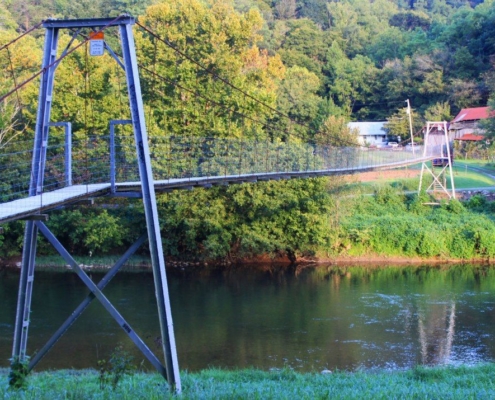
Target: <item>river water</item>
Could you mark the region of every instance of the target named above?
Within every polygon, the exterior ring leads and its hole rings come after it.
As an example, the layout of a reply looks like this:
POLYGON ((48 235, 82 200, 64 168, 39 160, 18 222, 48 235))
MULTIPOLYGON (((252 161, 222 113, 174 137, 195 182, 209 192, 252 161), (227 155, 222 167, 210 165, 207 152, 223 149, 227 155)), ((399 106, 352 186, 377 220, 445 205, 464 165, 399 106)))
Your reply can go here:
MULTIPOLYGON (((210 367, 237 368, 254 367, 266 370, 287 367, 300 371, 379 369, 404 369, 420 364, 469 364, 495 360, 495 268, 457 265, 448 267, 340 267, 322 266, 314 268, 261 266, 183 270, 170 269, 168 275, 180 368, 194 371, 210 367)), ((71 368, 96 368, 98 360, 107 359, 114 348, 120 344, 134 355, 136 365, 144 359, 101 305, 95 301, 40 363, 36 369, 71 368)), ((89 292, 74 273, 38 271, 35 278, 28 353, 36 353, 89 292)), ((148 272, 128 272, 117 275, 104 292, 135 330, 153 350, 159 351, 159 332, 152 274, 148 272)), ((19 275, 18 271, 2 270, 0 276, 0 367, 8 366, 11 352, 19 275)), ((94 282, 101 280, 101 274, 91 273, 94 282)))

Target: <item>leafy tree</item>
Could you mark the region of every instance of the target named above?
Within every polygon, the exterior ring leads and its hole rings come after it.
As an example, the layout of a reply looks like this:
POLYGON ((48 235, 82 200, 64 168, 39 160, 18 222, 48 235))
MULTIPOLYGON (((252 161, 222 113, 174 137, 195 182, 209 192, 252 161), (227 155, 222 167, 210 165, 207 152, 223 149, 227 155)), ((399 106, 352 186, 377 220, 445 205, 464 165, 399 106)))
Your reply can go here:
MULTIPOLYGON (((493 142, 495 138, 495 119, 492 115, 492 117, 480 121, 480 127, 485 130, 485 136, 493 142)), ((491 113, 495 113, 495 98, 491 98, 488 103, 489 108, 491 113)))
POLYGON ((329 18, 328 11, 326 6, 327 2, 326 0, 300 0, 298 3, 298 16, 301 18, 308 18, 324 29, 328 29, 330 24, 329 18))
POLYGON ((330 31, 332 34, 332 39, 337 41, 341 49, 350 57, 361 54, 365 48, 371 44, 376 36, 382 33, 388 26, 388 20, 397 10, 391 2, 380 0, 372 2, 364 0, 346 0, 342 2, 331 2, 327 4, 328 11, 330 18, 330 31))
POLYGON ((375 64, 383 68, 387 61, 390 61, 402 58, 403 54, 403 47, 406 37, 400 29, 395 27, 389 27, 376 36, 375 40, 367 47, 366 55, 373 60, 375 64))
POLYGON ((341 116, 329 116, 324 122, 317 133, 314 138, 316 144, 324 146, 345 146, 343 147, 358 145, 358 131, 355 129, 348 128, 347 120, 341 116))
POLYGON ((389 22, 391 26, 399 27, 401 29, 410 31, 419 28, 424 30, 428 30, 431 24, 431 20, 425 12, 411 10, 413 11, 400 12, 392 16, 389 22))
POLYGON ((450 87, 449 100, 459 109, 479 105, 482 101, 482 94, 479 86, 475 81, 458 79, 452 79, 450 83, 450 87))
MULTIPOLYGON (((400 108, 394 114, 387 118, 387 122, 384 127, 386 131, 388 136, 394 136, 401 139, 399 141, 409 140, 411 136, 409 120, 409 115, 406 108, 400 108)), ((412 114, 411 117, 413 124, 413 136, 422 126, 422 122, 416 113, 411 109, 412 114)))
POLYGON ((258 50, 256 44, 261 38, 257 33, 262 26, 261 15, 254 9, 244 15, 238 14, 231 6, 217 1, 209 7, 196 0, 175 0, 166 4, 157 4, 148 8, 141 22, 188 57, 181 56, 171 48, 145 34, 138 33, 136 40, 142 50, 139 55, 141 64, 147 68, 143 94, 150 107, 150 124, 166 134, 190 136, 209 136, 264 137, 263 124, 272 112, 260 103, 275 106, 276 81, 283 77, 284 70, 279 57, 271 57, 264 51, 253 57, 258 50), (216 74, 246 92, 248 96, 217 79, 216 74), (260 123, 251 123, 249 117, 260 123), (250 96, 260 100, 256 102, 250 96), (155 107, 159 100, 160 107, 155 107))
POLYGON ((448 102, 441 102, 433 105, 429 107, 425 110, 424 116, 427 121, 450 121, 452 118, 450 106, 448 102))
POLYGON ((326 57, 326 49, 328 42, 328 37, 324 31, 309 19, 288 20, 284 25, 286 29, 283 31, 283 37, 279 38, 280 48, 275 48, 282 58, 284 64, 288 67, 296 66, 303 67, 316 74, 321 80, 323 77, 322 70, 326 57))
POLYGON ((373 83, 376 78, 377 71, 373 63, 369 58, 359 55, 352 59, 348 58, 334 41, 327 54, 328 62, 326 67, 329 76, 328 89, 329 94, 333 97, 337 105, 350 111, 353 109, 356 102, 366 103, 366 99, 373 93, 373 83))
POLYGON ((296 13, 296 4, 295 0, 278 0, 275 5, 274 9, 275 9, 276 16, 280 19, 291 19, 295 17, 296 13))
POLYGON ((15 30, 19 27, 18 26, 15 20, 12 15, 6 7, 6 4, 0 4, 0 30, 15 30))
POLYGON ((22 134, 26 126, 22 122, 22 118, 20 114, 20 106, 16 104, 11 100, 0 103, 0 149, 6 146, 18 136, 22 134))
POLYGON ((292 135, 299 139, 307 140, 311 138, 308 128, 316 121, 322 99, 316 94, 320 84, 318 77, 313 73, 302 67, 295 66, 287 69, 286 77, 281 83, 278 90, 277 103, 277 108, 285 115, 291 118, 278 117, 278 122, 283 136, 292 135), (293 123, 291 119, 297 122, 293 123))

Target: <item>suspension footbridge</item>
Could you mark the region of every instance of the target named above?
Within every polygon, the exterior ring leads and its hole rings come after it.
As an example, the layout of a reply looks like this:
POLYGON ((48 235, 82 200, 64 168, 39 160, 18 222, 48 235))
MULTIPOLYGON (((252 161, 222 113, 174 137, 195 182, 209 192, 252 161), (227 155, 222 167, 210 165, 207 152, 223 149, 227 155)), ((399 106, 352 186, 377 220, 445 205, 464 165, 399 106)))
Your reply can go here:
MULTIPOLYGON (((212 138, 191 138, 169 137, 150 140, 151 163, 153 172, 153 184, 156 192, 165 192, 179 189, 206 188, 216 185, 287 179, 329 176, 398 168, 420 163, 433 158, 433 156, 416 156, 409 152, 392 149, 369 149, 365 147, 325 147, 302 143, 274 143, 270 141, 254 141, 212 138)), ((29 195, 30 173, 30 164, 33 154, 32 150, 0 154, 0 169, 4 181, 0 189, 0 223, 44 213, 59 207, 90 198, 102 196, 141 197, 142 188, 135 151, 132 147, 132 137, 110 136, 95 137, 80 143, 72 142, 69 148, 64 143, 47 146, 47 156, 42 187, 38 194, 29 195), (91 153, 101 153, 96 157, 88 157, 87 149, 90 142, 91 153)))
MULTIPOLYGON (((210 137, 186 134, 192 118, 184 118, 185 106, 180 112, 183 132, 167 132, 148 136, 133 30, 136 21, 131 16, 123 15, 113 19, 69 20, 47 20, 41 25, 46 29, 42 69, 0 97, 1 101, 18 94, 18 89, 39 78, 40 86, 33 141, 11 140, 0 152, 0 223, 23 218, 26 222, 12 356, 13 369, 28 361, 27 348, 36 255, 37 236, 40 232, 73 269, 89 289, 89 295, 29 363, 28 370, 32 370, 94 298, 98 300, 150 362, 167 380, 172 391, 180 393, 181 385, 156 201, 156 193, 174 190, 237 183, 252 183, 260 181, 340 175, 402 167, 444 157, 441 144, 425 148, 421 155, 392 149, 373 149, 360 146, 337 137, 329 138, 333 145, 310 144, 286 131, 278 136, 273 134, 274 123, 267 116, 256 118, 233 106, 225 106, 222 113, 233 118, 236 132, 249 131, 245 138, 210 137), (98 196, 142 198, 148 230, 129 249, 98 284, 94 283, 44 223, 40 215, 51 210, 98 196), (52 121, 51 114, 55 93, 55 72, 64 59, 91 40, 99 40, 91 48, 108 52, 125 74, 130 118, 108 120, 108 132, 95 135, 75 135, 72 131, 72 121, 52 121), (143 244, 148 239, 162 340, 164 365, 105 296, 102 290, 130 256, 143 244), (99 33, 112 29, 118 29, 121 54, 117 54, 99 33), (59 51, 59 34, 64 29, 71 33, 66 48, 59 51), (65 128, 62 134, 57 129, 61 127, 65 128)), ((230 92, 237 91, 257 106, 266 108, 271 116, 287 117, 173 47, 177 54, 198 67, 202 77, 211 74, 215 83, 220 82, 228 86, 230 92)), ((160 76, 145 66, 145 70, 153 73, 152 85, 158 78, 166 81, 171 92, 179 87, 181 99, 202 99, 202 109, 212 110, 221 106, 219 99, 205 99, 205 92, 185 87, 175 80, 160 76)), ((157 42, 172 46, 147 27, 136 24, 157 42)), ((212 111, 212 124, 219 126, 212 111)))

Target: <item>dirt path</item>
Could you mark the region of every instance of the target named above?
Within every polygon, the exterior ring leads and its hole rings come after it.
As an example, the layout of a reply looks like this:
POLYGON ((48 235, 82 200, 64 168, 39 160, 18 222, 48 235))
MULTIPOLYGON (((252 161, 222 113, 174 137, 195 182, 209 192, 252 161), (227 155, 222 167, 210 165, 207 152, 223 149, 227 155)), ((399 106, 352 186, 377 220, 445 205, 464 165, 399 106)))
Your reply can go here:
POLYGON ((353 181, 366 182, 374 181, 379 180, 403 179, 416 178, 420 176, 421 170, 411 169, 405 170, 399 170, 377 171, 367 172, 353 175, 349 179, 353 181))

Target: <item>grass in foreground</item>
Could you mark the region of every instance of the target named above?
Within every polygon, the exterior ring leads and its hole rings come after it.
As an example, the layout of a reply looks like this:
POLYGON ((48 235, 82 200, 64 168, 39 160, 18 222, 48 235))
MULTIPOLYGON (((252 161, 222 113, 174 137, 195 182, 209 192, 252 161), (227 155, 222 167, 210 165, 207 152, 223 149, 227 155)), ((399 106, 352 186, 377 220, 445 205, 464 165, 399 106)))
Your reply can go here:
MULTIPOLYGON (((329 374, 309 373, 303 374, 294 372, 289 369, 273 372, 254 370, 229 371, 214 369, 207 370, 197 373, 182 373, 183 394, 181 398, 188 399, 433 399, 495 399, 495 364, 487 364, 474 367, 454 367, 432 368, 418 367, 412 370, 396 372, 361 372, 349 373, 341 372, 329 374)), ((7 382, 8 370, 0 370, 0 399, 157 399, 172 398, 162 377, 158 375, 141 373, 124 377, 115 390, 108 386, 101 390, 97 371, 75 371, 69 370, 37 373, 29 377, 27 388, 23 390, 9 390, 7 382)))

